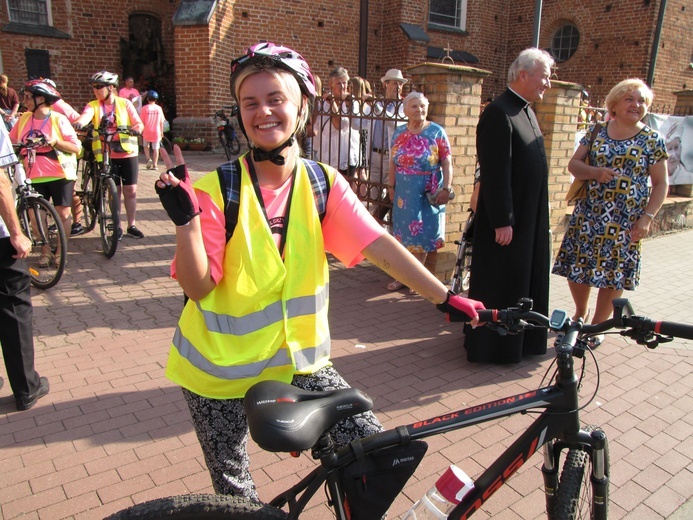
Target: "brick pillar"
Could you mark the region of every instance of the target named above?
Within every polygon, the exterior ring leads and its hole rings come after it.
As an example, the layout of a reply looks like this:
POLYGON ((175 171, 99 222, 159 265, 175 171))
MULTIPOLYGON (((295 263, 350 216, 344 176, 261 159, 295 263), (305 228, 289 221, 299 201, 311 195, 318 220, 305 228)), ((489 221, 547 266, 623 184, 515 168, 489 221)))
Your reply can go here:
POLYGON ((545 142, 545 146, 549 170, 549 180, 550 225, 554 250, 559 246, 563 237, 565 216, 568 211, 565 196, 571 183, 572 178, 567 168, 569 161, 574 154, 575 140, 577 129, 582 87, 576 84, 552 80, 552 88, 545 92, 543 100, 536 102, 534 107, 545 142))
POLYGON ((673 115, 676 116, 684 116, 693 115, 693 89, 682 90, 684 91, 673 92, 676 97, 676 103, 673 115))
POLYGON ((446 246, 438 252, 436 265, 433 271, 440 280, 447 281, 451 278, 456 259, 457 247, 453 242, 460 238, 462 230, 467 218, 467 211, 472 191, 476 161, 476 127, 480 112, 482 81, 492 73, 488 71, 467 67, 436 63, 425 63, 407 68, 407 75, 412 81, 412 90, 424 92, 429 101, 429 119, 441 125, 445 130, 450 141, 453 161, 452 173, 453 179, 452 183, 456 198, 446 205, 446 246))

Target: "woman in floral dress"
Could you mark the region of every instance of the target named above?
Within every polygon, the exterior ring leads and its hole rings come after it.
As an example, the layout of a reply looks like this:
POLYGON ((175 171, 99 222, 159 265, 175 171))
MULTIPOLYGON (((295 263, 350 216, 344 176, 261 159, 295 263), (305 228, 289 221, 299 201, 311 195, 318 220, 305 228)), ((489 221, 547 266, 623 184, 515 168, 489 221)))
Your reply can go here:
MULTIPOLYGON (((609 319, 613 300, 620 297, 624 290, 634 290, 639 283, 641 262, 641 240, 648 235, 650 227, 666 196, 668 184, 666 147, 662 136, 641 122, 652 102, 653 93, 640 79, 627 79, 616 85, 605 99, 610 119, 599 131, 590 150, 588 148, 592 127, 587 131, 569 164, 569 171, 579 180, 587 180, 587 197, 577 201, 553 268, 553 273, 567 278, 576 309, 574 319, 588 317, 588 303, 591 287, 599 288, 592 324, 609 319), (589 152, 589 164, 583 162, 589 152)), ((595 348, 603 341, 603 334, 591 340, 595 348)))
MULTIPOLYGON (((452 197, 452 161, 449 141, 445 131, 441 126, 426 119, 429 102, 421 92, 412 92, 403 99, 403 110, 408 119, 407 125, 398 126, 394 132, 390 158, 390 171, 395 171, 392 224, 394 236, 425 266, 428 257, 444 246, 445 205, 452 197)), ((394 279, 387 287, 391 291, 399 290, 404 284, 394 279)), ((435 265, 429 257, 430 265, 435 265)))

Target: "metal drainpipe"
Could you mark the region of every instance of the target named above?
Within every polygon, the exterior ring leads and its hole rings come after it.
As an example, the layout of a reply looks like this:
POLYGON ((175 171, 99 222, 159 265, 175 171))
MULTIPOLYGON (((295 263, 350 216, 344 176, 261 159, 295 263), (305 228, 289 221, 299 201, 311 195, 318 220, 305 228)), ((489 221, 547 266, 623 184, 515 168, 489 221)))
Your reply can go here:
POLYGON ((367 65, 368 43, 368 18, 369 0, 360 0, 360 14, 359 37, 359 67, 358 65, 359 75, 363 78, 367 78, 367 65))
POLYGON ((667 4, 667 0, 661 0, 659 13, 653 43, 650 60, 650 66, 648 72, 646 84, 652 88, 653 84, 659 45, 666 8, 667 4))
POLYGON ((543 0, 535 0, 534 26, 533 29, 533 47, 539 48, 539 40, 541 21, 541 17, 543 5, 543 0))

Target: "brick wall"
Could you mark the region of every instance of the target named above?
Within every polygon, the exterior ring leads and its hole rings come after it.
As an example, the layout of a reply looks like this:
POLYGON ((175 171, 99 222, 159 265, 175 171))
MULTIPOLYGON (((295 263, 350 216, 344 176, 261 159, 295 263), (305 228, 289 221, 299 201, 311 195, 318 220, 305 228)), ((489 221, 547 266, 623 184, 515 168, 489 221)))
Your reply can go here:
MULTIPOLYGON (((360 0, 349 0, 339 3, 316 0, 230 0, 219 2, 209 27, 179 31, 184 41, 174 43, 175 33, 171 20, 179 0, 109 0, 106 11, 102 0, 73 0, 69 2, 51 2, 54 26, 72 37, 68 39, 51 38, 4 33, 0 41, 4 71, 10 76, 11 86, 19 87, 26 77, 24 48, 49 50, 52 74, 69 102, 79 108, 92 96, 86 80, 95 70, 106 69, 120 72, 119 39, 128 37, 128 16, 139 12, 155 16, 162 22, 162 42, 166 58, 178 69, 169 73, 164 92, 171 100, 183 95, 179 110, 181 117, 200 117, 229 102, 227 83, 230 61, 248 45, 264 39, 286 44, 304 54, 316 73, 324 79, 335 65, 344 66, 355 76, 359 69, 360 0), (197 74, 197 68, 207 62, 206 69, 197 74)), ((507 68, 519 51, 531 44, 535 1, 468 0, 466 31, 448 31, 427 27, 427 2, 419 0, 369 0, 367 78, 381 95, 380 77, 391 67, 403 69, 426 62, 426 45, 467 51, 481 60, 474 66, 494 73, 484 82, 482 98, 498 95, 505 88, 507 68), (399 26, 402 22, 424 27, 431 41, 427 44, 408 40, 399 26)), ((578 26, 582 39, 576 55, 558 66, 558 79, 582 84, 590 90, 593 100, 601 100, 616 82, 633 75, 646 78, 657 17, 662 0, 611 0, 607 2, 544 2, 539 46, 548 47, 555 29, 568 20, 578 26)), ((654 83, 656 104, 674 104, 673 92, 693 87, 693 70, 689 67, 693 45, 693 13, 689 0, 668 1, 654 83)), ((8 23, 6 4, 0 10, 0 28, 8 23)))

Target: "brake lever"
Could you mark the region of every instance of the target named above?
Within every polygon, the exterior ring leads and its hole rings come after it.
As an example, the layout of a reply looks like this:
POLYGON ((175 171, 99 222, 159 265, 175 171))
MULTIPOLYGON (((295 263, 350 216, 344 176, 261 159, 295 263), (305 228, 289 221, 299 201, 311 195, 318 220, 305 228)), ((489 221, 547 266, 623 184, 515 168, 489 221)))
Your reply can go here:
POLYGON ((655 349, 659 344, 672 342, 674 338, 671 336, 666 336, 656 333, 647 333, 633 328, 633 329, 623 331, 619 332, 622 336, 629 337, 635 340, 637 344, 645 346, 650 349, 655 349))

